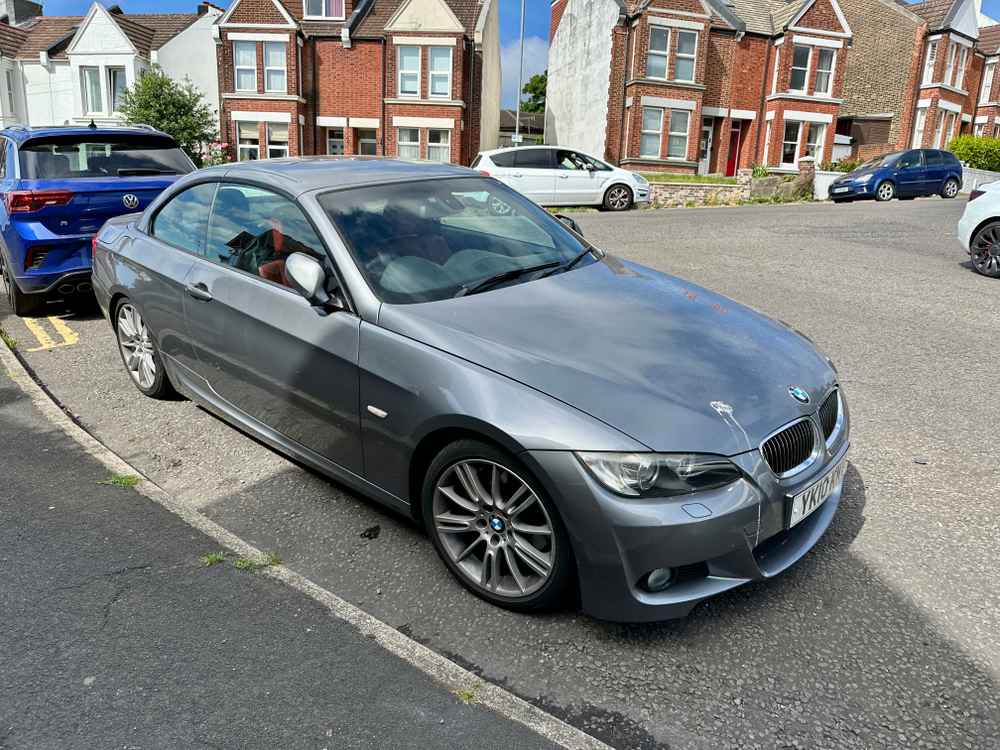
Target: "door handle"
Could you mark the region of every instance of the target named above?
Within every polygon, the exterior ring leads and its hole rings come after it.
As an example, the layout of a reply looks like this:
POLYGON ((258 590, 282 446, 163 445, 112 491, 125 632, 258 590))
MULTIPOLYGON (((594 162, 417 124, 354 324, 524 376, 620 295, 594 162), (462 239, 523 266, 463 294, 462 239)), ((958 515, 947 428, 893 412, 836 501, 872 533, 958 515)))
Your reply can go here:
POLYGON ((191 285, 187 285, 185 289, 186 293, 193 298, 200 301, 212 301, 213 297, 204 283, 199 282, 199 283, 191 285))
POLYGON ((513 176, 511 177, 518 178, 519 178, 523 176, 521 173, 515 173, 511 175, 513 176))
POLYGON ((569 175, 558 175, 559 179, 564 179, 562 180, 569 179, 569 175))

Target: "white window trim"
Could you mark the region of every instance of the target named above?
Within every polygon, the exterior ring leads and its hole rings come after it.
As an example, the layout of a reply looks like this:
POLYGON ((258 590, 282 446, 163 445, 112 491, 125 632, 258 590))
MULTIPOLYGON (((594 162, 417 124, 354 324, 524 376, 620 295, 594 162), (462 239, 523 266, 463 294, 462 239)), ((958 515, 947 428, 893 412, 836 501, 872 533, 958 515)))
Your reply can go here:
POLYGON ((801 150, 803 134, 803 122, 799 120, 786 119, 782 122, 782 135, 781 148, 779 156, 779 166, 785 168, 797 168, 799 157, 801 150), (785 135, 787 131, 787 126, 795 123, 798 127, 794 159, 792 163, 784 162, 784 148, 785 144, 790 142, 785 140, 785 135))
POLYGON ((766 167, 770 164, 768 160, 769 154, 770 142, 772 135, 772 119, 768 119, 766 122, 765 140, 763 154, 763 162, 766 167))
POLYGON ((806 139, 807 148, 809 144, 809 139, 816 130, 821 131, 821 137, 815 142, 815 152, 813 155, 814 162, 818 165, 823 161, 826 136, 826 131, 827 125, 823 123, 809 123, 809 135, 806 139))
POLYGON ((430 46, 428 49, 428 67, 429 71, 428 80, 428 98, 450 100, 452 93, 454 59, 452 47, 438 46, 430 46), (447 73, 434 72, 431 65, 431 54, 437 50, 445 50, 448 54, 448 64, 447 73), (435 76, 439 77, 447 74, 447 92, 444 94, 433 94, 434 87, 433 84, 435 76))
POLYGON ((940 39, 929 40, 925 48, 924 68, 921 83, 922 87, 932 83, 937 57, 940 47, 940 39), (933 48, 933 55, 930 53, 933 48))
MULTIPOLYGON (((346 0, 342 0, 341 6, 345 10, 338 16, 316 15, 303 15, 303 20, 323 20, 328 21, 332 20, 337 21, 342 21, 346 19, 346 0)), ((307 3, 303 1, 303 12, 305 13, 307 3)))
POLYGON ((813 53, 813 47, 799 44, 793 44, 791 52, 789 84, 788 92, 792 93, 807 94, 811 76, 811 72, 813 53), (795 60, 795 48, 803 48, 808 51, 807 64, 805 71, 804 83, 802 89, 795 89, 791 88, 792 74, 795 70, 801 70, 801 68, 796 68, 794 64, 795 60))
POLYGON ((346 135, 344 127, 337 127, 330 127, 326 128, 326 139, 325 139, 327 148, 326 151, 327 155, 334 155, 334 153, 330 147, 330 142, 338 139, 331 138, 332 132, 339 130, 340 132, 340 136, 339 140, 341 144, 341 150, 339 155, 346 153, 346 135))
MULTIPOLYGON (((261 157, 261 143, 259 133, 259 127, 258 123, 254 123, 257 128, 257 145, 242 145, 240 141, 239 125, 237 124, 236 129, 237 161, 246 161, 241 157, 244 151, 248 151, 255 150, 258 161, 261 157)), ((246 121, 235 121, 238 123, 246 121)))
MULTIPOLYGON (((417 150, 417 154, 416 158, 420 159, 422 132, 420 128, 407 126, 409 127, 397 127, 396 139, 397 145, 397 156, 404 158, 402 155, 402 146, 416 146, 417 150), (401 139, 401 131, 404 130, 414 130, 417 134, 417 140, 403 142, 401 139)), ((407 158, 414 158, 412 157, 404 157, 407 158)))
POLYGON ((10 110, 9 116, 13 117, 17 117, 17 108, 14 75, 14 70, 9 68, 5 70, 5 83, 7 91, 7 102, 10 106, 10 110))
POLYGON ((397 83, 397 96, 400 98, 420 98, 422 73, 422 47, 414 45, 399 45, 396 47, 397 83), (418 53, 417 58, 417 67, 416 71, 409 70, 403 71, 401 63, 403 48, 409 48, 416 49, 418 53), (417 88, 416 93, 404 93, 402 87, 403 74, 411 75, 416 72, 417 88))
POLYGON ((106 96, 105 87, 105 83, 103 79, 103 71, 101 66, 79 66, 79 73, 82 96, 82 107, 84 115, 104 115, 104 101, 100 102, 100 108, 96 109, 92 107, 91 96, 91 88, 87 85, 86 72, 94 72, 97 77, 98 86, 102 99, 106 96))
POLYGON ((697 72, 697 59, 700 40, 698 32, 686 29, 682 29, 677 32, 677 47, 675 51, 674 71, 675 75, 674 81, 692 83, 696 80, 697 72), (695 38, 695 48, 693 54, 681 54, 679 51, 679 42, 682 34, 692 34, 695 38), (692 76, 688 79, 676 78, 677 64, 677 59, 689 59, 692 63, 692 76))
POLYGON ((267 158, 281 158, 289 156, 289 152, 291 133, 291 128, 288 124, 288 135, 289 141, 283 145, 272 146, 271 133, 272 125, 284 123, 276 123, 268 122, 266 128, 266 141, 263 145, 267 158), (272 149, 283 151, 283 157, 275 157, 271 156, 272 149))
POLYGON ((639 158, 661 158, 662 152, 662 140, 665 109, 654 107, 642 107, 640 110, 640 131, 639 158), (657 111, 659 116, 659 125, 657 130, 648 130, 644 127, 645 121, 645 109, 651 109, 657 111), (643 137, 647 135, 657 135, 657 150, 655 155, 643 153, 642 147, 643 137))
MULTIPOLYGON (((827 88, 821 91, 818 87, 813 91, 813 95, 832 96, 834 84, 838 54, 836 50, 830 50, 832 55, 827 88)), ((816 52, 817 58, 817 75, 820 71, 820 59, 825 49, 820 49, 816 52)))
POLYGON ((239 92, 258 92, 257 71, 257 43, 247 40, 237 40, 233 42, 234 83, 234 91, 239 92), (248 45, 252 46, 254 54, 254 65, 252 69, 254 84, 253 88, 240 88, 239 83, 239 72, 242 70, 252 70, 247 66, 239 66, 238 61, 237 49, 239 45, 248 45))
POLYGON ((114 106, 114 88, 112 80, 112 72, 119 72, 126 78, 126 89, 128 88, 127 77, 127 69, 123 66, 106 66, 104 70, 105 83, 107 87, 107 111, 112 114, 120 112, 114 106))
POLYGON ((670 70, 669 62, 671 43, 671 29, 664 27, 656 27, 650 26, 647 44, 647 58, 646 62, 645 77, 654 80, 669 80, 670 70), (661 57, 665 60, 663 77, 650 75, 649 58, 652 56, 661 57), (664 32, 666 36, 666 46, 665 51, 653 50, 652 45, 652 37, 654 30, 664 32))
POLYGON ((948 49, 948 54, 947 61, 943 83, 950 85, 953 84, 955 73, 956 72, 955 67, 957 60, 958 45, 949 42, 948 49))
POLYGON ((918 107, 915 113, 914 120, 914 125, 913 136, 911 144, 911 148, 921 148, 926 127, 926 118, 928 111, 928 107, 918 107))
POLYGON ((264 74, 264 85, 265 93, 288 93, 288 78, 287 63, 288 49, 287 42, 265 42, 263 50, 264 74), (267 66, 267 51, 268 45, 274 46, 279 44, 283 49, 283 64, 281 67, 267 66), (284 79, 284 88, 268 88, 268 72, 281 71, 284 79))
POLYGON ((451 131, 447 129, 431 129, 435 132, 446 134, 446 143, 432 144, 430 138, 430 131, 428 132, 427 153, 427 159, 431 161, 436 161, 441 162, 441 159, 433 159, 431 155, 434 150, 438 151, 445 150, 447 158, 441 163, 451 163, 451 145, 452 147, 451 131))
POLYGON ((690 134, 692 118, 690 111, 677 109, 679 110, 670 110, 668 121, 667 144, 667 159, 677 161, 688 161, 688 156, 690 145, 690 134), (682 134, 685 140, 685 144, 683 156, 674 156, 670 155, 670 138, 675 137, 680 137, 682 134), (685 114, 687 119, 687 128, 684 132, 672 130, 673 122, 673 116, 675 112, 685 114))
POLYGON ((989 101, 989 95, 992 90, 994 77, 996 72, 996 62, 986 62, 984 68, 983 79, 981 83, 980 96, 980 100, 984 102, 989 101))
POLYGON ((968 60, 968 48, 962 45, 958 58, 958 66, 955 77, 954 86, 959 89, 963 88, 968 60))
POLYGON ((777 87, 780 69, 781 53, 782 46, 775 46, 775 58, 772 82, 772 95, 777 93, 777 87))

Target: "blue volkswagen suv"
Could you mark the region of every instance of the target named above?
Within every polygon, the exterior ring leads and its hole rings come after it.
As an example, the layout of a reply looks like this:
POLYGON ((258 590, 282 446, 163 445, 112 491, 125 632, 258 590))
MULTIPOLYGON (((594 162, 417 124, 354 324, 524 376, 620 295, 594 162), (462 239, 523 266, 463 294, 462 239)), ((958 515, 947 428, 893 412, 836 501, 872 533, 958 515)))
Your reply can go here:
POLYGON ((40 311, 48 301, 91 291, 92 239, 107 219, 123 214, 141 211, 180 175, 194 171, 194 164, 170 136, 147 127, 59 127, 29 128, 16 126, 0 130, 0 196, 0 276, 15 315, 26 316, 40 311))
POLYGON ((962 188, 963 171, 960 161, 950 152, 932 149, 913 149, 905 151, 895 152, 871 159, 852 172, 834 181, 829 189, 829 196, 836 203, 857 200, 869 199, 888 201, 894 198, 910 199, 922 196, 938 195, 947 199, 955 198, 962 188))

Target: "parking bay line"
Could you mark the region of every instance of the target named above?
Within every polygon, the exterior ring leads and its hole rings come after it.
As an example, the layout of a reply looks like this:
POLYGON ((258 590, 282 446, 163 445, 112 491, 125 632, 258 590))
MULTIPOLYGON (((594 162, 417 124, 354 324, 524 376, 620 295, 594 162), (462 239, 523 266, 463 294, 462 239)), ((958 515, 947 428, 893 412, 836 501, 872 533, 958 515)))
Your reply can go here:
MULTIPOLYGON (((327 608, 332 615, 350 624, 362 634, 371 638, 380 646, 454 692, 472 693, 474 702, 506 718, 524 725, 543 737, 568 750, 612 750, 608 745, 464 668, 284 565, 264 568, 262 573, 308 596, 327 608)), ((179 517, 186 523, 239 555, 255 560, 266 559, 262 551, 208 518, 179 502, 76 423, 32 376, 20 358, 0 342, 0 362, 16 386, 29 397, 42 414, 113 474, 141 476, 135 491, 179 517)))
POLYGON ((66 322, 56 316, 49 316, 47 320, 53 329, 61 338, 62 342, 56 342, 46 329, 35 319, 27 318, 23 319, 24 324, 35 337, 40 346, 26 350, 30 352, 42 351, 75 345, 79 340, 79 334, 72 329, 66 322))

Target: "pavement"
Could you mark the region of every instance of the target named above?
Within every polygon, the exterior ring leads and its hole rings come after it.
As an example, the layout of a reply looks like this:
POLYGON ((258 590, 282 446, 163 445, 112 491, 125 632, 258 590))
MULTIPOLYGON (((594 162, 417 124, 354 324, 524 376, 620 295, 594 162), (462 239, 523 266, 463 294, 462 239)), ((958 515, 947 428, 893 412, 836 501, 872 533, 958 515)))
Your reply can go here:
POLYGON ((605 249, 725 293, 805 332, 837 362, 853 415, 853 450, 841 511, 817 548, 783 577, 718 596, 681 621, 634 627, 599 622, 572 611, 530 617, 495 609, 469 594, 449 576, 426 539, 410 522, 284 459, 186 401, 156 403, 140 397, 123 372, 107 323, 92 313, 35 319, 49 343, 8 315, 1 321, 40 380, 85 427, 183 503, 263 549, 276 550, 287 565, 429 647, 607 742, 620 748, 996 748, 1000 730, 1000 479, 995 456, 1000 407, 996 394, 996 332, 1000 327, 999 283, 974 274, 953 235, 963 204, 936 199, 882 204, 764 206, 573 215, 590 239, 605 249))
POLYGON ((45 418, 0 367, 0 462, 4 473, 0 495, 0 749, 83 748, 468 748, 557 748, 526 728, 452 693, 392 654, 308 597, 254 571, 238 570, 235 554, 207 567, 202 557, 221 550, 216 543, 131 488, 109 484, 108 470, 45 418))

